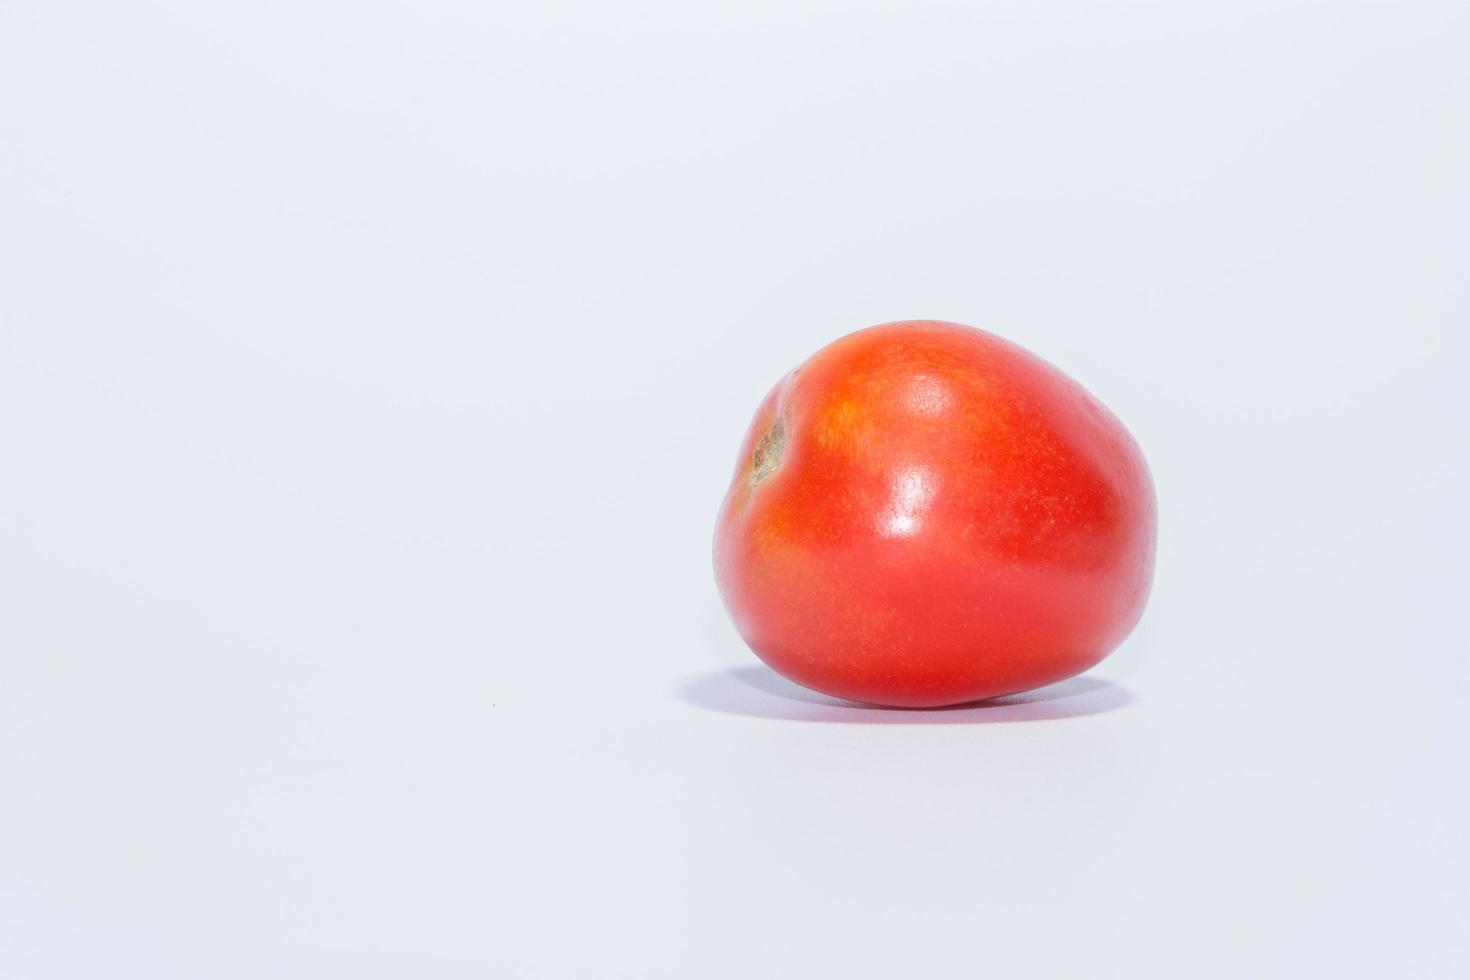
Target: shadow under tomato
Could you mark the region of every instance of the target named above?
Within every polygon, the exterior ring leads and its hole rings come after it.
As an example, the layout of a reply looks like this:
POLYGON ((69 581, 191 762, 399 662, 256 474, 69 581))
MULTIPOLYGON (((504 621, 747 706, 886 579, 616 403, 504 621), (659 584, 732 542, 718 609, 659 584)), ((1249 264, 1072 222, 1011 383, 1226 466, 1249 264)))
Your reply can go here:
POLYGON ((748 717, 792 721, 856 724, 988 724, 1054 720, 1100 714, 1126 706, 1134 699, 1127 689, 1099 678, 1076 677, 1024 693, 950 707, 919 709, 891 708, 845 701, 802 688, 763 666, 746 666, 701 674, 687 681, 678 691, 683 701, 704 710, 748 717))

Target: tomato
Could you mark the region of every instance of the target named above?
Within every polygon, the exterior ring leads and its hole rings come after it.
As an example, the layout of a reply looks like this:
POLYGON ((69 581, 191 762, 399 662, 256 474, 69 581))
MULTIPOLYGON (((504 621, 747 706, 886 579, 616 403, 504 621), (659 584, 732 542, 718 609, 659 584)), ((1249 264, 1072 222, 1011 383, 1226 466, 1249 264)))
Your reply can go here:
POLYGON ((831 343, 783 378, 762 402, 748 431, 715 528, 714 564, 719 591, 737 628, 751 649, 772 668, 801 685, 842 698, 890 706, 929 707, 981 700, 1046 685, 1091 668, 1121 643, 1141 616, 1151 586, 1156 540, 1156 508, 1151 478, 1139 448, 1121 423, 1078 384, 1038 357, 992 334, 950 322, 906 321, 864 329, 831 343))

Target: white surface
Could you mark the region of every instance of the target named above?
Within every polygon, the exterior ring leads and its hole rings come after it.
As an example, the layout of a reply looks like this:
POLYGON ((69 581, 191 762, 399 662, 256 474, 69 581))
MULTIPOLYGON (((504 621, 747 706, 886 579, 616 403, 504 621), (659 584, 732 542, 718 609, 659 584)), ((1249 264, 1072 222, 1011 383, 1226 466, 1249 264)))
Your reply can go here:
POLYGON ((1470 6, 1454 5, 501 5, 481 3, 46 3, 0 8, 0 976, 20 978, 175 977, 1465 977, 1470 970, 1465 602, 1470 6), (833 706, 782 685, 744 650, 720 610, 708 566, 711 525, 745 423, 770 382, 832 337, 874 322, 920 315, 974 322, 1024 344, 1078 378, 1126 420, 1152 461, 1163 518, 1157 590, 1140 631, 1101 669, 1029 704, 916 715, 833 706))

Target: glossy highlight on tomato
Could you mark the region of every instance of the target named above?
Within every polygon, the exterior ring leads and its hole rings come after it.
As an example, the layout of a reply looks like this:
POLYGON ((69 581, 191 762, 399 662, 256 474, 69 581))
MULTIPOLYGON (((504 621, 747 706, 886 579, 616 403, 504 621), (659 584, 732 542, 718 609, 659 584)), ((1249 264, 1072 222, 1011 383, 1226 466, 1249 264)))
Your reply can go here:
POLYGON ((761 403, 746 435, 715 527, 714 564, 719 591, 742 638, 764 662, 798 684, 845 699, 890 706, 931 707, 976 701, 1039 687, 1085 671, 1116 648, 1138 622, 1150 591, 1156 540, 1156 508, 1151 478, 1139 448, 1120 422, 1072 379, 1018 346, 979 329, 937 321, 904 321, 859 330, 828 345, 782 379, 761 403))

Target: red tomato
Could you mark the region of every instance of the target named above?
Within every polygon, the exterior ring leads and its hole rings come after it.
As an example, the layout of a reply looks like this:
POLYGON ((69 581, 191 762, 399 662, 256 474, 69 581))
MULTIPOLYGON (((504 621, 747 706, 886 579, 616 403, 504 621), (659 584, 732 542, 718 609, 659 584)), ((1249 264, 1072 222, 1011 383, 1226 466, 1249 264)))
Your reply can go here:
POLYGON ((799 684, 842 698, 891 706, 938 706, 984 699, 1038 687, 1087 670, 1116 648, 1138 621, 1149 593, 1157 538, 1152 479, 1139 449, 1121 423, 1079 385, 1036 356, 989 333, 956 324, 915 321, 880 325, 848 335, 824 348, 785 377, 762 402, 748 431, 717 523, 713 563, 720 592, 742 637, 769 666, 799 684))

